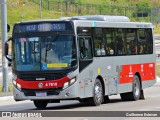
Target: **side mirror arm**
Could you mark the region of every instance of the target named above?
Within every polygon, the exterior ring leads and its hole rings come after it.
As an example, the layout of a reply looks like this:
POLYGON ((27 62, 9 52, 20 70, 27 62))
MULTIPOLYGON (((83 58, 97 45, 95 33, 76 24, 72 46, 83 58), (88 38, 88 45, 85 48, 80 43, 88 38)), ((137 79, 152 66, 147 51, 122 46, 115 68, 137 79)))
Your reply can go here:
POLYGON ((6 43, 5 41, 5 47, 4 45, 5 49, 4 53, 7 60, 11 62, 12 60, 12 59, 8 57, 9 47, 8 42, 12 40, 12 37, 8 39, 6 43))

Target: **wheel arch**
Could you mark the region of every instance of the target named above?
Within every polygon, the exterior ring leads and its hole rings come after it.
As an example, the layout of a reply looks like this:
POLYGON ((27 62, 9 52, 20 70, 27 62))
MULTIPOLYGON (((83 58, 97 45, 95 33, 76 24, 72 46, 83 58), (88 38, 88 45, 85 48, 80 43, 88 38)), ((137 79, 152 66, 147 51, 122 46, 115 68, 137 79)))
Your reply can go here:
POLYGON ((98 75, 96 79, 99 79, 102 85, 103 93, 104 96, 105 94, 105 85, 103 77, 100 75, 98 75))
POLYGON ((141 90, 142 90, 142 82, 141 77, 139 72, 136 72, 135 75, 137 75, 139 78, 141 90))

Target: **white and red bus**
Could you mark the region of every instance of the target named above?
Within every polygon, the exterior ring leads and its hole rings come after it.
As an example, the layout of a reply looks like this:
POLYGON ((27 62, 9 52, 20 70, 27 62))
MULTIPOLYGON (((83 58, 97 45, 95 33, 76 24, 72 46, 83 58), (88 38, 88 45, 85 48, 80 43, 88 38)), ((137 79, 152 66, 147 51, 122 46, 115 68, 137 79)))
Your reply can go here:
POLYGON ((13 82, 14 88, 14 98, 16 101, 27 100, 32 100, 37 108, 45 108, 48 103, 60 102, 62 100, 78 100, 81 102, 87 102, 93 105, 99 105, 108 101, 108 96, 119 94, 123 100, 136 100, 144 98, 143 89, 147 88, 156 83, 155 62, 155 48, 153 42, 153 36, 152 31, 153 27, 151 23, 139 22, 130 22, 129 18, 122 16, 107 16, 99 15, 97 16, 80 16, 60 19, 58 20, 54 20, 32 21, 16 23, 14 26, 11 40, 12 42, 12 59, 8 58, 8 52, 6 52, 6 57, 12 61, 13 82))

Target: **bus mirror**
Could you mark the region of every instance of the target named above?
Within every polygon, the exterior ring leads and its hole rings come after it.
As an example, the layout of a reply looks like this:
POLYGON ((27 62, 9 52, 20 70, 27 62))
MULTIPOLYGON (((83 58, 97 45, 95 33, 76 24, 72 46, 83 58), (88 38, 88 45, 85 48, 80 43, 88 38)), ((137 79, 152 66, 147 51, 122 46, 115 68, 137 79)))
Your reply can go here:
POLYGON ((6 41, 5 46, 5 56, 9 55, 8 54, 8 43, 6 41))
POLYGON ((7 32, 11 31, 10 30, 10 26, 11 25, 7 24, 7 32))
POLYGON ((10 48, 11 44, 12 43, 8 43, 11 42, 12 38, 9 38, 7 42, 6 41, 4 48, 5 46, 4 50, 5 49, 4 53, 7 60, 11 62, 13 60, 11 59, 12 57, 11 53, 9 53, 11 50, 11 46, 10 48))

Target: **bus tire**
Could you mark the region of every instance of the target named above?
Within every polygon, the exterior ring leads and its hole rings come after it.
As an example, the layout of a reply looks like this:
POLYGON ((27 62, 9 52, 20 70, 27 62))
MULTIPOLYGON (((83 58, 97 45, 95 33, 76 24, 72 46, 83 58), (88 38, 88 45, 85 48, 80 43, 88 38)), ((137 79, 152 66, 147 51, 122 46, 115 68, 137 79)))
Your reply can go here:
POLYGON ((94 84, 93 93, 93 97, 89 99, 91 100, 88 102, 92 103, 90 104, 96 106, 102 105, 101 104, 103 101, 103 91, 102 84, 99 79, 96 79, 94 84))
POLYGON ((141 93, 141 89, 140 80, 138 76, 136 74, 134 77, 132 88, 132 92, 126 93, 124 93, 120 94, 122 100, 127 101, 135 101, 140 99, 141 93))
POLYGON ((109 96, 107 95, 108 96, 104 96, 102 104, 105 104, 110 102, 109 96))
POLYGON ((81 99, 79 99, 80 104, 81 103, 83 103, 87 102, 87 99, 85 98, 81 99))
POLYGON ((36 108, 37 107, 39 109, 45 109, 48 103, 48 101, 44 100, 35 100, 33 101, 36 108))

